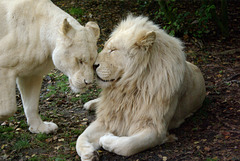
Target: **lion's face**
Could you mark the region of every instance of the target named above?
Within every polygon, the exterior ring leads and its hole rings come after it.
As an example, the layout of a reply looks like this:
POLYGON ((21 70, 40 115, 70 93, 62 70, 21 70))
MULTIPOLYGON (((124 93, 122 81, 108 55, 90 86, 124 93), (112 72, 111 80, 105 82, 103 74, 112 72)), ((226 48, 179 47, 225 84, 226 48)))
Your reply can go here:
POLYGON ((93 82, 94 71, 93 70, 93 65, 96 59, 97 55, 97 40, 99 36, 99 28, 96 23, 90 22, 84 27, 77 29, 73 28, 67 21, 64 22, 67 24, 63 24, 62 32, 62 36, 58 42, 53 54, 53 61, 55 66, 65 74, 69 77, 69 82, 71 87, 74 92, 83 92, 85 87, 89 84, 93 82))
POLYGON ((97 77, 99 81, 99 83, 102 87, 106 87, 112 84, 113 83, 118 81, 121 77, 124 71, 125 66, 124 65, 124 61, 127 59, 124 53, 128 52, 126 50, 121 48, 120 46, 116 44, 116 45, 110 41, 110 42, 107 43, 102 51, 103 52, 100 52, 95 63, 97 77))
POLYGON ((111 36, 111 37, 106 43, 103 50, 99 54, 95 63, 96 72, 98 80, 99 85, 103 88, 110 86, 116 83, 122 79, 127 79, 126 77, 131 76, 130 72, 135 67, 142 63, 142 61, 145 56, 150 45, 145 44, 152 44, 155 38, 155 32, 144 32, 134 36, 128 32, 117 32, 111 36))

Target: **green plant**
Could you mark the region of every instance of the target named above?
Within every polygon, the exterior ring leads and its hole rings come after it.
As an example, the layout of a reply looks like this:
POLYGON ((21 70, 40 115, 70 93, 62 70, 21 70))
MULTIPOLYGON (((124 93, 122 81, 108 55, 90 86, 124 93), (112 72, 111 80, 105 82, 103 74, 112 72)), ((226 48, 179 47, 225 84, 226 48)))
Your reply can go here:
POLYGON ((50 137, 46 134, 44 133, 40 133, 36 135, 36 139, 40 141, 43 141, 47 139, 48 138, 50 137))
POLYGON ((16 135, 12 132, 7 132, 1 133, 0 131, 0 140, 5 141, 7 140, 8 141, 12 140, 15 136, 16 135))
POLYGON ((27 139, 23 139, 18 141, 17 141, 14 146, 13 148, 17 151, 19 151, 23 149, 29 148, 30 146, 29 141, 27 139))
POLYGON ((70 147, 75 147, 76 145, 76 141, 72 142, 68 145, 70 145, 70 147))
POLYGON ((48 159, 48 161, 64 161, 68 159, 65 159, 71 156, 69 155, 58 155, 60 156, 53 157, 48 159))
POLYGON ((40 115, 41 119, 47 121, 51 121, 51 118, 47 117, 49 116, 44 115, 40 115))
POLYGON ((78 17, 80 17, 84 14, 84 10, 80 8, 71 8, 69 11, 70 14, 78 18, 77 19, 80 23, 81 21, 82 20, 78 17))
POLYGON ((25 120, 21 120, 19 126, 19 127, 24 129, 28 127, 28 126, 25 120))
POLYGON ((177 33, 183 32, 182 33, 186 34, 186 31, 184 27, 187 22, 186 21, 186 17, 191 13, 187 12, 183 13, 179 13, 177 8, 175 5, 175 0, 171 0, 167 1, 163 0, 158 0, 160 8, 158 12, 155 13, 156 16, 154 17, 157 19, 161 18, 165 25, 163 27, 164 30, 168 31, 169 34, 173 36, 177 33))
POLYGON ((215 158, 207 158, 206 161, 217 161, 219 159, 215 158))
POLYGON ((33 156, 27 160, 31 161, 39 161, 44 159, 40 156, 37 156, 35 155, 33 156))
POLYGON ((0 133, 9 132, 14 130, 14 128, 12 127, 0 126, 0 133))
POLYGON ((70 89, 68 85, 68 78, 67 76, 63 74, 52 73, 48 75, 51 79, 52 80, 56 82, 54 83, 49 84, 47 88, 48 88, 48 90, 47 94, 45 94, 44 98, 47 98, 60 93, 64 93, 64 94, 70 91, 70 89))
POLYGON ((73 134, 78 135, 82 134, 82 133, 86 128, 86 126, 82 126, 80 129, 74 129, 71 131, 73 134))
POLYGON ((69 11, 69 12, 71 15, 82 16, 84 14, 84 10, 80 8, 71 8, 69 11))
POLYGON ((196 9, 195 16, 195 20, 192 22, 191 27, 192 30, 189 32, 195 37, 202 37, 203 34, 206 34, 210 32, 209 29, 208 24, 211 19, 212 19, 212 15, 211 10, 212 10, 216 8, 215 5, 203 4, 197 11, 196 9))
POLYGON ((210 0, 202 0, 202 6, 207 6, 206 9, 206 11, 210 13, 212 18, 212 20, 215 24, 216 26, 220 31, 222 35, 223 36, 228 37, 229 35, 228 17, 228 11, 227 7, 228 5, 227 0, 220 0, 220 7, 217 9, 216 5, 218 1, 210 0))
POLYGON ((210 23, 208 22, 212 21, 215 22, 218 28, 220 29, 223 36, 228 36, 228 26, 227 21, 228 23, 227 14, 227 1, 225 0, 221 0, 221 10, 222 14, 218 15, 217 14, 216 6, 214 2, 215 1, 202 0, 201 6, 196 10, 194 14, 191 15, 190 12, 184 11, 186 12, 179 11, 177 5, 176 0, 168 0, 170 1, 162 0, 158 0, 158 1, 160 8, 155 14, 155 19, 157 19, 161 18, 161 20, 164 24, 163 29, 168 31, 169 34, 173 36, 177 34, 184 35, 188 34, 193 36, 196 37, 200 38, 204 35, 210 32, 210 23))
POLYGON ((47 98, 51 96, 56 94, 57 93, 56 88, 56 87, 49 85, 48 88, 49 92, 45 95, 45 98, 47 98))
POLYGON ((89 101, 90 100, 94 99, 94 98, 98 97, 99 93, 100 95, 101 89, 97 88, 96 89, 96 85, 95 87, 89 89, 84 93, 79 96, 79 97, 81 100, 83 104, 89 101))
POLYGON ((72 102, 76 102, 82 99, 80 98, 82 97, 72 97, 71 100, 72 102))
POLYGON ((143 9, 149 6, 151 2, 151 0, 150 1, 148 0, 137 0, 137 2, 141 9, 143 9))

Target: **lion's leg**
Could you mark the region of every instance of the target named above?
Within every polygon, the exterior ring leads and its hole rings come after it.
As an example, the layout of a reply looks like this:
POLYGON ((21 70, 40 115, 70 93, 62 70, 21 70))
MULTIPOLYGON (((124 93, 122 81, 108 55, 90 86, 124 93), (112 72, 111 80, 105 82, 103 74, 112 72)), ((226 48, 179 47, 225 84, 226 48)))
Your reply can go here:
POLYGON ((97 121, 95 121, 78 137, 76 145, 76 149, 78 154, 81 158, 82 161, 90 161, 97 157, 95 154, 95 149, 96 151, 99 147, 100 148, 99 142, 99 138, 106 134, 107 132, 102 124, 97 121))
POLYGON ((91 100, 84 104, 83 108, 87 110, 95 110, 96 108, 96 104, 99 102, 100 98, 96 98, 98 99, 91 100))
POLYGON ((42 76, 34 76, 30 77, 18 78, 17 81, 18 87, 21 93, 22 100, 25 114, 27 118, 27 121, 30 127, 29 126, 29 130, 33 133, 49 133, 54 131, 58 129, 57 125, 51 122, 43 122, 41 118, 40 117, 38 107, 39 103, 39 99, 41 86, 42 80, 42 76))
POLYGON ((147 149, 163 143, 166 142, 167 138, 166 139, 166 134, 163 130, 163 133, 158 135, 156 130, 149 128, 147 128, 131 136, 121 136, 123 137, 116 136, 112 134, 107 134, 100 138, 99 144, 106 150, 113 152, 119 155, 125 156, 129 156, 137 153, 147 149))
POLYGON ((17 108, 16 105, 16 78, 12 72, 6 69, 1 69, 0 67, 0 79, 1 77, 0 84, 0 121, 4 121, 15 113, 17 108))

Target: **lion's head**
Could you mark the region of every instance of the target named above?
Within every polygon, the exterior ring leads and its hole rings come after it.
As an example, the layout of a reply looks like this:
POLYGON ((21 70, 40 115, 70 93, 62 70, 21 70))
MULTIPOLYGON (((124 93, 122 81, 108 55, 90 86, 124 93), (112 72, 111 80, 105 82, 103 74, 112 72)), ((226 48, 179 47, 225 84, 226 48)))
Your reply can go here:
POLYGON ((93 22, 88 22, 84 27, 79 24, 75 22, 71 22, 69 23, 67 19, 65 19, 60 30, 60 36, 58 39, 56 47, 53 53, 53 61, 55 66, 65 74, 69 77, 69 82, 71 87, 73 91, 78 92, 82 92, 85 86, 93 82, 94 71, 93 70, 93 65, 96 59, 97 55, 97 48, 96 44, 100 33, 99 28, 97 24, 93 22))
POLYGON ((103 88, 113 87, 117 86, 118 87, 122 86, 122 89, 131 88, 136 88, 140 91, 142 91, 151 97, 160 90, 163 95, 168 95, 174 92, 174 90, 178 88, 183 78, 184 72, 185 55, 182 50, 181 42, 175 38, 168 35, 156 25, 144 17, 136 17, 129 15, 127 19, 121 22, 111 35, 109 39, 105 44, 104 49, 99 54, 95 63, 95 66, 99 84, 103 88))

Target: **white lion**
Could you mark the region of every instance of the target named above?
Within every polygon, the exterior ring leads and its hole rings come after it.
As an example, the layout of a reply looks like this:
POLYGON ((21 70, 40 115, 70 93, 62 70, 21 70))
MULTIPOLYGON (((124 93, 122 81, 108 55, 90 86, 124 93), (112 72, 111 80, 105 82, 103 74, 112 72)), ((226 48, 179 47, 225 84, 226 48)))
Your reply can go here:
POLYGON ((97 119, 78 137, 76 148, 78 153, 83 161, 94 159, 94 151, 101 146, 108 151, 124 156, 129 156, 144 150, 163 143, 170 139, 168 132, 169 129, 176 128, 189 116, 201 106, 205 97, 205 88, 203 76, 198 68, 194 65, 186 61, 181 42, 177 39, 170 36, 160 29, 145 17, 138 17, 128 16, 126 20, 120 23, 106 43, 104 49, 99 55, 95 63, 96 67, 96 71, 100 85, 103 89, 99 99, 88 102, 84 107, 89 109, 96 104, 97 112, 97 119))
POLYGON ((16 97, 15 95, 16 81, 21 94, 24 109, 30 131, 34 133, 48 133, 54 131, 58 128, 57 125, 51 122, 43 122, 38 113, 38 104, 40 91, 43 75, 48 73, 55 66, 69 77, 70 86, 74 91, 79 92, 88 84, 92 82, 94 73, 92 66, 97 56, 97 48, 96 43, 99 36, 99 28, 97 24, 93 22, 87 23, 85 27, 80 25, 75 19, 56 6, 49 0, 1 0, 0 3, 0 86, 0 120, 4 120, 13 115, 16 110, 16 97))

